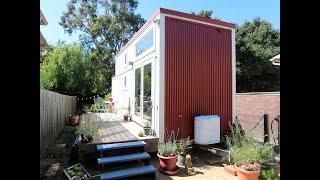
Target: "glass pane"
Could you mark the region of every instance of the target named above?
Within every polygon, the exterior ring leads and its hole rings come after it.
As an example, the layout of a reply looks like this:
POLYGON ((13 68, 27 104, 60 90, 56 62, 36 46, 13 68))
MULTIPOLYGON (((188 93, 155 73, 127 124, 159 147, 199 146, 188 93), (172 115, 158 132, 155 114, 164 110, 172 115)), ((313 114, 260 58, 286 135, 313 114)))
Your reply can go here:
POLYGON ((144 87, 143 92, 143 118, 146 120, 151 121, 152 113, 152 109, 151 92, 151 68, 152 70, 151 64, 149 64, 144 66, 144 70, 143 75, 144 75, 143 87, 144 87))
POLYGON ((135 115, 140 116, 141 107, 140 104, 141 84, 141 68, 139 68, 135 70, 135 115))
POLYGON ((151 30, 135 45, 136 49, 136 56, 140 55, 141 54, 148 49, 152 47, 153 43, 153 30, 151 30))

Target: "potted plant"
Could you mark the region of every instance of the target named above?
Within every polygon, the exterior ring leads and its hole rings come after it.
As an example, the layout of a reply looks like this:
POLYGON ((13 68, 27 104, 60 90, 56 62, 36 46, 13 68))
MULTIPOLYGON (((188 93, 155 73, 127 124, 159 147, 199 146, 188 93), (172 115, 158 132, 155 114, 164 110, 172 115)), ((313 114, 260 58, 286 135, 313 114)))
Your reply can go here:
POLYGON ((170 139, 158 144, 158 152, 157 156, 159 157, 160 165, 160 169, 167 171, 172 171, 176 169, 176 165, 178 153, 178 147, 177 143, 175 139, 174 133, 172 130, 171 134, 170 139))
POLYGON ((188 150, 192 148, 192 144, 193 140, 190 140, 190 137, 186 137, 188 138, 182 139, 178 142, 178 152, 179 150, 178 159, 178 164, 182 166, 184 165, 186 153, 186 150, 188 150))
POLYGON ((237 162, 239 163, 235 163, 235 169, 237 170, 237 174, 238 180, 258 180, 258 178, 260 175, 260 168, 257 164, 249 162, 237 162))
POLYGON ((75 126, 73 125, 78 125, 79 124, 79 120, 80 118, 78 114, 76 113, 72 113, 74 114, 70 114, 68 118, 69 120, 69 124, 75 126))
POLYGON ((151 129, 150 122, 146 121, 144 124, 143 128, 144 132, 144 134, 147 135, 145 136, 150 135, 151 129))
POLYGON ((85 143, 89 143, 89 142, 93 141, 93 139, 98 133, 98 127, 93 123, 86 122, 85 124, 84 124, 79 127, 77 127, 76 134, 81 137, 81 142, 85 143))
POLYGON ((229 147, 230 151, 230 155, 234 162, 234 168, 236 169, 237 173, 238 180, 257 180, 260 175, 260 168, 259 164, 255 163, 261 156, 259 149, 253 138, 252 134, 248 134, 248 135, 243 133, 240 125, 237 121, 232 128, 231 126, 231 133, 232 131, 231 137, 227 138, 227 143, 229 147))
POLYGON ((67 176, 68 180, 87 180, 91 179, 91 177, 87 170, 79 163, 77 164, 76 164, 63 170, 64 174, 67 176))
MULTIPOLYGON (((271 144, 261 144, 259 148, 260 157, 259 162, 259 163, 261 167, 261 175, 266 179, 271 179, 267 177, 273 176, 276 177, 277 177, 280 172, 280 166, 279 162, 276 162, 276 155, 274 151, 274 146, 271 144)), ((272 179, 276 179, 278 178, 270 178, 272 179)))
POLYGON ((227 138, 227 143, 229 147, 230 151, 230 157, 235 161, 234 167, 237 171, 238 179, 244 180, 248 179, 249 180, 258 179, 258 177, 263 170, 262 176, 268 176, 268 172, 272 172, 271 168, 275 170, 275 174, 278 174, 280 166, 279 164, 275 163, 275 159, 274 146, 270 144, 264 144, 255 140, 254 140, 252 132, 245 134, 242 131, 240 126, 238 122, 234 123, 234 128, 231 128, 232 132, 232 136, 229 138, 227 138))

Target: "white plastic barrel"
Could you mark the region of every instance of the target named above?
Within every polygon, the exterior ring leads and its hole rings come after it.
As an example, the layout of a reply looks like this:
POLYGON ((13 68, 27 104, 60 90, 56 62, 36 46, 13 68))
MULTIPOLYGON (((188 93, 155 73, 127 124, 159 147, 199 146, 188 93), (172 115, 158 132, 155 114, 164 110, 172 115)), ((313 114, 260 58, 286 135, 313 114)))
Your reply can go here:
POLYGON ((220 143, 220 117, 216 115, 202 115, 200 116, 196 116, 194 119, 194 141, 196 144, 203 145, 207 145, 211 144, 220 143))

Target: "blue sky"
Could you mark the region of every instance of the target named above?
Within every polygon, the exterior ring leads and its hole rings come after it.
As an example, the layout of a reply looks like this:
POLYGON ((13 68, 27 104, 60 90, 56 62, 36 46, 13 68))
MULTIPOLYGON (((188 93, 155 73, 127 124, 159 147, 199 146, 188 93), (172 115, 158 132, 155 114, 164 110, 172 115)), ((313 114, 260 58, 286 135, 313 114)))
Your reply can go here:
MULTIPOLYGON (((255 17, 259 17, 270 22, 276 29, 280 29, 280 0, 140 0, 136 12, 141 14, 143 18, 148 19, 157 8, 161 7, 176 10, 189 13, 192 11, 197 12, 202 9, 213 10, 214 15, 221 19, 223 21, 232 22, 239 25, 243 24, 245 20, 250 20, 255 17)), ((79 33, 70 36, 64 32, 63 28, 59 25, 60 17, 66 9, 66 4, 71 0, 40 0, 40 7, 48 22, 48 26, 41 26, 40 29, 49 44, 53 44, 61 40, 68 42, 66 43, 78 42, 79 37, 79 33)))

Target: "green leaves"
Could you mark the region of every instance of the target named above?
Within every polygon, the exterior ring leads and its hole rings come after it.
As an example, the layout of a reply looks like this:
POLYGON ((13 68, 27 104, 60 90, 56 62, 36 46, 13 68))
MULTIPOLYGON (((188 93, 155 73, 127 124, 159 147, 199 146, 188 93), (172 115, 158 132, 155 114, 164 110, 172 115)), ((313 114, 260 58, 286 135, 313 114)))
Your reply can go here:
POLYGON ((280 32, 274 29, 271 24, 266 21, 259 18, 256 18, 251 21, 246 21, 242 26, 237 26, 236 33, 236 39, 237 83, 237 92, 258 91, 265 91, 277 89, 280 84, 280 71, 279 67, 273 65, 269 60, 276 55, 280 53, 280 32))
MULTIPOLYGON (((94 74, 100 77, 93 77, 93 84, 98 85, 96 81, 100 78, 102 78, 104 82, 99 84, 108 90, 110 90, 112 77, 114 74, 114 56, 135 32, 143 25, 145 21, 139 14, 135 14, 134 11, 137 7, 138 1, 134 0, 116 0, 108 1, 86 0, 72 0, 67 4, 67 9, 60 18, 59 24, 64 28, 67 33, 71 34, 76 31, 81 32, 80 37, 81 46, 90 51, 90 59, 94 63, 90 66, 93 67, 92 71, 100 70, 100 73, 94 74)), ((92 91, 96 91, 101 87, 98 87, 92 91)))
POLYGON ((47 55, 43 60, 40 71, 40 81, 41 87, 50 90, 60 92, 65 92, 72 93, 85 96, 86 95, 96 93, 102 93, 105 89, 105 83, 106 79, 104 71, 106 69, 97 67, 98 65, 92 62, 92 53, 88 51, 82 49, 79 45, 75 44, 67 45, 61 42, 59 42, 54 48, 54 50, 47 55))

